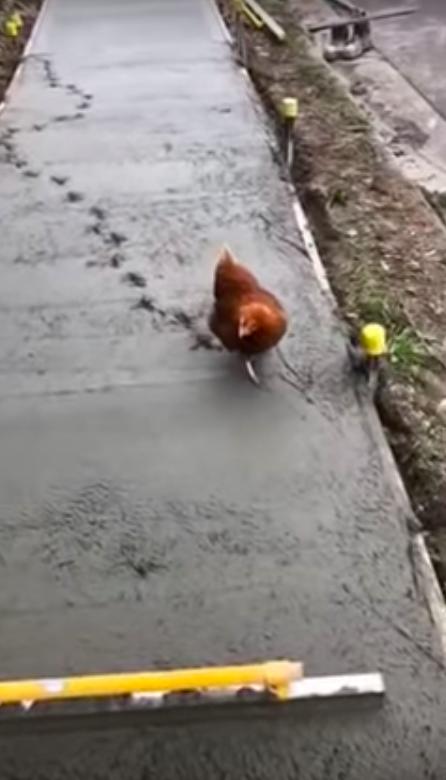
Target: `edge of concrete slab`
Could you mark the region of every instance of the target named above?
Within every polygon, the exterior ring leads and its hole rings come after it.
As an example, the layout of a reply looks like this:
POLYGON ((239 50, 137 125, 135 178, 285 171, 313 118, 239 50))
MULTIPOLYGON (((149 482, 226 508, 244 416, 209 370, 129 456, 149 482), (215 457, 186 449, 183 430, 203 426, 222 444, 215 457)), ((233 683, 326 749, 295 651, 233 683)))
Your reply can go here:
POLYGON ((3 100, 0 103, 0 116, 5 108, 7 103, 21 76, 26 60, 29 55, 48 9, 51 0, 43 0, 42 4, 35 20, 32 30, 23 50, 21 57, 8 86, 5 92, 3 100))
MULTIPOLYGON (((362 404, 362 410, 367 419, 374 440, 389 478, 396 502, 400 507, 405 520, 405 530, 408 535, 408 552, 413 568, 414 579, 418 588, 422 590, 422 595, 428 608, 431 620, 437 631, 440 641, 443 658, 446 664, 446 604, 433 566, 419 521, 413 509, 397 465, 374 406, 370 404, 362 404)), ((313 270, 321 290, 337 309, 337 302, 320 256, 304 210, 298 198, 294 187, 290 184, 293 211, 298 231, 303 241, 306 253, 312 264, 313 270)), ((222 17, 214 0, 209 0, 226 32, 225 37, 232 47, 234 40, 222 17)), ((241 70, 255 90, 254 86, 245 68, 241 67, 241 70)), ((255 91, 258 100, 260 99, 255 91)))
POLYGON ((217 6, 216 0, 209 0, 209 5, 221 29, 226 42, 232 46, 233 42, 232 36, 228 28, 223 19, 217 6))

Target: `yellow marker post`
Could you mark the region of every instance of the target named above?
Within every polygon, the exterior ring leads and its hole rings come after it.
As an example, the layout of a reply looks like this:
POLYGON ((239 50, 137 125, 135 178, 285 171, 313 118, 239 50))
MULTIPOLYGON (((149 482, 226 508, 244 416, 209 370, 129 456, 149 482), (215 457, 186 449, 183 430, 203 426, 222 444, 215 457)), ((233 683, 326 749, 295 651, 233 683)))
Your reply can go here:
POLYGON ((298 114, 298 100, 293 97, 284 97, 281 102, 281 113, 284 119, 288 119, 295 120, 298 114))
POLYGON ((387 341, 387 336, 385 327, 378 323, 368 323, 362 327, 360 333, 360 343, 365 352, 368 357, 377 358, 387 354, 388 350, 387 341))
POLYGON ((280 112, 283 119, 285 132, 284 133, 285 157, 288 168, 291 170, 293 166, 294 158, 294 143, 293 132, 298 113, 298 100, 293 97, 286 97, 282 99, 280 106, 280 112))
POLYGON ((18 37, 20 31, 18 26, 11 16, 5 21, 4 28, 5 33, 7 37, 14 38, 18 37))
POLYGON ((24 24, 21 14, 17 11, 12 14, 11 19, 15 24, 17 27, 19 32, 21 32, 23 28, 24 24))
POLYGON ((193 668, 167 671, 111 674, 45 679, 14 680, 0 682, 0 705, 9 704, 31 704, 38 701, 57 701, 70 699, 106 697, 134 694, 149 694, 160 695, 191 690, 206 691, 242 688, 252 686, 271 692, 281 699, 286 699, 290 684, 303 676, 303 667, 301 663, 286 661, 272 661, 259 664, 221 667, 193 668))

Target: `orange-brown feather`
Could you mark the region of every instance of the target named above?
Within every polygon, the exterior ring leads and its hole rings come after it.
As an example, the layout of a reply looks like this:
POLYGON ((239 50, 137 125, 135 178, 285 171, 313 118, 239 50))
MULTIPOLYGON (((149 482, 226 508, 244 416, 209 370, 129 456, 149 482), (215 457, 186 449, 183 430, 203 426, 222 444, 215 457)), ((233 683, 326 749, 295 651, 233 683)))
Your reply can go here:
POLYGON ((236 262, 229 249, 224 249, 216 266, 214 285, 214 305, 209 322, 211 330, 228 350, 232 351, 236 350, 249 355, 260 353, 272 348, 278 343, 286 331, 287 319, 284 309, 276 297, 270 292, 261 287, 256 278, 248 269, 236 262), (254 323, 253 331, 243 338, 239 336, 241 312, 254 323))

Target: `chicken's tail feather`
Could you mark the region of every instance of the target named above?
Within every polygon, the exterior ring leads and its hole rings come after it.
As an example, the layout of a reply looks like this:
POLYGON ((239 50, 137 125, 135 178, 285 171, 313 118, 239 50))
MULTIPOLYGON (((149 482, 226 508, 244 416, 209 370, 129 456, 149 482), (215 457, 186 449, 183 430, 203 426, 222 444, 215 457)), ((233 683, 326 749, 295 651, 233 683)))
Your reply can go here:
POLYGON ((237 262, 234 254, 231 250, 227 244, 223 244, 218 254, 217 259, 217 264, 224 262, 229 262, 233 264, 237 262))

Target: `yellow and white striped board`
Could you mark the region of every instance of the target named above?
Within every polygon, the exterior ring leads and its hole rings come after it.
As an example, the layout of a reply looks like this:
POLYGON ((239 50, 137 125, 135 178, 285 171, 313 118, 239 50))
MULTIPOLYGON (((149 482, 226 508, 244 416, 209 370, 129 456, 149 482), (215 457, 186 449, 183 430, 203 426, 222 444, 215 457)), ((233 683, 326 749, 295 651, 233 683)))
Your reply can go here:
POLYGON ((171 670, 76 676, 56 678, 0 681, 0 718, 10 710, 23 713, 38 710, 41 704, 61 704, 65 702, 112 702, 119 710, 119 701, 125 702, 124 710, 133 705, 150 709, 172 705, 176 706, 206 704, 227 703, 240 701, 251 702, 267 701, 286 702, 369 696, 381 698, 385 692, 384 680, 380 673, 374 673, 304 678, 303 665, 299 662, 280 660, 246 665, 177 669, 171 670))

